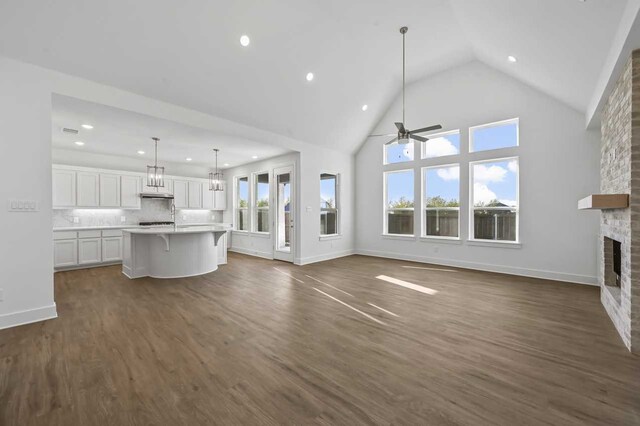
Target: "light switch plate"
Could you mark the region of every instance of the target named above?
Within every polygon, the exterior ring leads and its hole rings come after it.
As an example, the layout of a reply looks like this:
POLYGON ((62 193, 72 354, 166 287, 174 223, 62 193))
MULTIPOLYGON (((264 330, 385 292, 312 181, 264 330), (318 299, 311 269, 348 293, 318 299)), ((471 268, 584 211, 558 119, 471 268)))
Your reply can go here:
POLYGON ((311 212, 312 211, 312 207, 311 206, 307 206, 306 209, 307 212, 311 212))
POLYGON ((73 223, 77 223, 75 224, 79 223, 79 217, 73 217, 73 223))
POLYGON ((121 223, 125 223, 126 221, 126 216, 121 216, 120 219, 121 223))
POLYGON ((39 204, 36 200, 18 199, 8 199, 8 212, 35 212, 39 211, 39 204))

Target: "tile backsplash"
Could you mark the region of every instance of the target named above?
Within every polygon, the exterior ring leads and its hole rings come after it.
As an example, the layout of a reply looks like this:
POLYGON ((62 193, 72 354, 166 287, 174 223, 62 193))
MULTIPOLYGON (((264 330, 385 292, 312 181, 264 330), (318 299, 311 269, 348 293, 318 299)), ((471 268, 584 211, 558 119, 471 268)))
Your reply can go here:
MULTIPOLYGON (((86 226, 131 225, 136 225, 141 221, 171 221, 170 202, 166 200, 142 199, 142 208, 138 210, 108 209, 79 209, 53 210, 53 227, 86 226), (78 223, 74 222, 74 217, 78 217, 78 223), (122 217, 126 218, 124 222, 120 221, 122 217)), ((175 219, 176 223, 220 223, 223 219, 222 211, 196 210, 183 210, 177 209, 175 219)))

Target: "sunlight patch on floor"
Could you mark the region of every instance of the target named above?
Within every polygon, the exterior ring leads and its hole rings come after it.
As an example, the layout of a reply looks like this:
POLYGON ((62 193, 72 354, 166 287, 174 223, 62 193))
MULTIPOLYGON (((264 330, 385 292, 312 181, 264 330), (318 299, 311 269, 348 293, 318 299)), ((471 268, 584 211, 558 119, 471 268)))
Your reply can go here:
POLYGON ((438 291, 433 289, 412 283, 384 275, 380 275, 376 277, 376 278, 387 282, 407 288, 423 293, 431 295, 434 295, 438 293, 438 291))

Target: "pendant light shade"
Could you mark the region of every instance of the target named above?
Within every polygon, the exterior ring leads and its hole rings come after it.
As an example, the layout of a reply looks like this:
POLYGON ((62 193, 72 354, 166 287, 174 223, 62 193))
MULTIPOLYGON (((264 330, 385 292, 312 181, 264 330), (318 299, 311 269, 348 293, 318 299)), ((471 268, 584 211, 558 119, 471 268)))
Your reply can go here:
POLYGON ((215 173, 213 172, 209 173, 209 189, 212 191, 224 191, 223 182, 223 175, 218 169, 218 155, 219 149, 214 149, 215 155, 215 173))
POLYGON ((154 166, 147 166, 147 187, 162 188, 164 187, 164 167, 159 167, 157 163, 157 147, 159 139, 160 138, 154 137, 152 139, 155 143, 155 161, 154 166))

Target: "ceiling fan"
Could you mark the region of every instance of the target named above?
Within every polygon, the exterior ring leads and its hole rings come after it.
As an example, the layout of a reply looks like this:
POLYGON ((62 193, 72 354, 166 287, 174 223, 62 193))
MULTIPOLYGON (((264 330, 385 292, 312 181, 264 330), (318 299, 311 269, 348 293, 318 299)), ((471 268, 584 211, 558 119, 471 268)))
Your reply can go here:
POLYGON ((435 125, 414 130, 407 129, 404 124, 405 122, 405 35, 408 31, 408 27, 399 28, 403 38, 403 72, 402 95, 402 122, 396 122, 395 125, 399 131, 397 133, 389 134, 378 134, 370 135, 370 137, 387 136, 394 136, 396 137, 384 145, 389 145, 397 141, 400 144, 408 144, 413 140, 417 140, 422 142, 426 142, 429 139, 417 134, 442 129, 442 125, 435 125))

